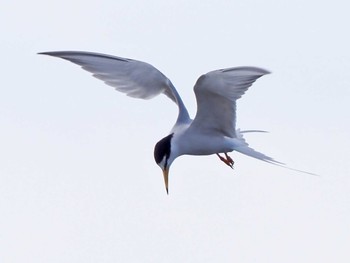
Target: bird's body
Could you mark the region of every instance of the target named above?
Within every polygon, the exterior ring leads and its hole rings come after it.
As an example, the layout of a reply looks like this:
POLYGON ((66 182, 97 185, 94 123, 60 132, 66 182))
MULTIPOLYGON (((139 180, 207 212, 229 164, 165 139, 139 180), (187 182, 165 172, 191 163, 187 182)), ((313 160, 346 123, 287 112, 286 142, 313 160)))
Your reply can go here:
POLYGON ((144 62, 97 53, 74 51, 60 51, 39 53, 65 59, 79 65, 84 69, 92 73, 94 77, 100 79, 117 90, 135 98, 149 99, 163 93, 178 105, 179 110, 177 119, 170 133, 156 144, 154 152, 155 161, 162 168, 167 191, 168 191, 168 175, 169 167, 176 158, 182 155, 206 155, 217 154, 221 160, 232 168, 233 161, 226 153, 236 151, 260 160, 277 165, 284 165, 271 158, 250 148, 244 139, 240 130, 236 128, 236 102, 259 77, 269 73, 263 69, 255 67, 240 67, 215 70, 201 76, 197 81, 194 87, 197 103, 197 112, 195 117, 191 119, 185 106, 177 91, 169 79, 153 66, 144 62), (224 153, 226 158, 221 157, 218 153, 224 153))
POLYGON ((179 155, 209 155, 213 154, 226 152, 230 152, 234 150, 234 145, 233 138, 230 138, 222 134, 218 134, 214 136, 209 134, 197 132, 196 133, 192 131, 191 127, 188 128, 173 135, 173 143, 175 152, 179 155))

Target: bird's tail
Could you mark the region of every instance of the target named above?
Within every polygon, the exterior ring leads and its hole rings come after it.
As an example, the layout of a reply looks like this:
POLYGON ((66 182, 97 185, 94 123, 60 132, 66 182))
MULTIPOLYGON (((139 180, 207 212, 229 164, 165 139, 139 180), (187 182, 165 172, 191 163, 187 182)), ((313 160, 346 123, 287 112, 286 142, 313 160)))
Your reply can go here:
POLYGON ((236 130, 236 137, 234 140, 234 150, 241 153, 254 158, 270 163, 284 166, 285 164, 275 160, 272 158, 251 148, 244 138, 242 133, 255 132, 264 132, 266 131, 254 130, 240 131, 240 129, 236 130))
POLYGON ((254 130, 242 131, 238 130, 236 130, 236 138, 233 139, 234 145, 234 151, 236 151, 248 156, 252 157, 265 162, 285 168, 291 170, 295 171, 312 175, 318 175, 313 173, 312 173, 292 168, 286 166, 286 164, 278 161, 270 157, 251 148, 244 138, 242 133, 253 132, 264 132, 266 131, 254 130))

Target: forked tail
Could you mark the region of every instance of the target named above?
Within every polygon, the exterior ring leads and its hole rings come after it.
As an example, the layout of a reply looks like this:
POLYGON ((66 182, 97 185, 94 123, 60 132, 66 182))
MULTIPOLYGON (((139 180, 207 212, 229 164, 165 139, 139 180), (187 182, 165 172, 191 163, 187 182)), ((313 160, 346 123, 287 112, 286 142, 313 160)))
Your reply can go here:
POLYGON ((236 130, 236 134, 237 138, 233 139, 234 143, 234 151, 236 151, 248 156, 252 157, 265 162, 285 168, 291 170, 307 174, 318 176, 318 175, 313 173, 288 167, 285 163, 280 162, 270 157, 251 148, 244 138, 242 133, 255 132, 264 132, 266 131, 254 130, 242 131, 238 130, 236 130))

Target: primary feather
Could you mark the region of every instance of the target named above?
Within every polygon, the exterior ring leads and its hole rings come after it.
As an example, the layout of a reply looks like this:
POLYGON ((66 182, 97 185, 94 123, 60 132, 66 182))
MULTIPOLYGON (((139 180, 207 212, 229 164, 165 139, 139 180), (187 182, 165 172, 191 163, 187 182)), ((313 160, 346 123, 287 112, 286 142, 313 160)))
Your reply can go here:
POLYGON ((55 52, 43 52, 38 54, 48 55, 64 59, 79 65, 84 69, 92 73, 93 76, 103 81, 117 90, 131 97, 143 99, 150 99, 160 94, 164 94, 177 104, 179 109, 179 113, 177 123, 185 122, 189 120, 189 116, 187 110, 174 86, 168 78, 157 69, 151 65, 147 63, 135 60, 97 53, 77 51, 59 51, 55 52))
POLYGON ((263 69, 254 67, 235 67, 237 68, 232 68, 217 70, 208 73, 201 76, 196 83, 194 89, 197 102, 197 113, 191 126, 198 130, 207 130, 219 132, 226 136, 233 138, 236 137, 236 100, 240 98, 257 79, 262 76, 269 73, 269 72, 263 69))

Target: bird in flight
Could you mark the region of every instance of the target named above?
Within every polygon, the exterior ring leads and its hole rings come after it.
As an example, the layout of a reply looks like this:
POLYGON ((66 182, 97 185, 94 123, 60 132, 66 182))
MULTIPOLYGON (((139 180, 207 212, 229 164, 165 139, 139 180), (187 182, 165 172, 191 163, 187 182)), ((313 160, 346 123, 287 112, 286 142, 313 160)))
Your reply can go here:
POLYGON ((117 90, 131 97, 143 99, 150 99, 160 94, 164 94, 177 105, 178 109, 177 119, 169 134, 159 141, 154 147, 154 158, 158 166, 162 169, 166 190, 168 194, 169 170, 171 165, 176 158, 182 155, 209 155, 216 154, 223 163, 232 168, 234 163, 228 152, 236 151, 251 157, 273 164, 301 172, 306 172, 287 167, 270 157, 251 148, 243 137, 243 133, 252 131, 241 131, 236 128, 236 100, 240 98, 257 79, 271 72, 257 67, 237 67, 215 70, 200 76, 194 87, 197 104, 197 112, 194 119, 191 119, 185 105, 171 81, 157 69, 148 63, 120 57, 97 53, 78 51, 56 51, 38 53, 40 54, 58 57, 79 65, 85 70, 91 72, 93 76, 103 81, 117 90))

